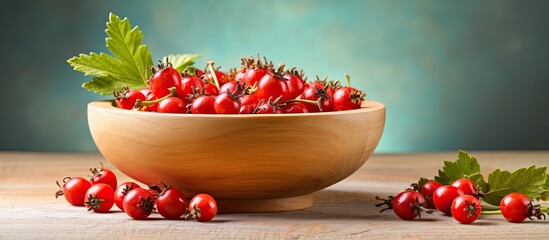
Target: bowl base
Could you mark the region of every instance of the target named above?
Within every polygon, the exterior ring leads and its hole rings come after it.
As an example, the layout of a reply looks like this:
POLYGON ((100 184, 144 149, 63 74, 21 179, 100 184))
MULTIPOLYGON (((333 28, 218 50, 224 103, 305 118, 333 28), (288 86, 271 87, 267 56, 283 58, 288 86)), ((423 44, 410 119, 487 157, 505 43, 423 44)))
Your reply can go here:
POLYGON ((313 195, 311 194, 301 196, 285 198, 263 199, 248 199, 244 200, 228 199, 227 200, 219 199, 217 200, 218 208, 218 213, 249 213, 272 212, 291 211, 303 209, 307 208, 312 206, 313 202, 313 195))

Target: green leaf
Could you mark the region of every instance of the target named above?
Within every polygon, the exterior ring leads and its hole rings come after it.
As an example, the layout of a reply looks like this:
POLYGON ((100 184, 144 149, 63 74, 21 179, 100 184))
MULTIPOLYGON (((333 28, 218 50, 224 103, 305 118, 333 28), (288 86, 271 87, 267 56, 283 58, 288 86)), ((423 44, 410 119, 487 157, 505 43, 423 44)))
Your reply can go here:
POLYGON ((536 166, 529 166, 531 167, 518 169, 512 173, 508 171, 502 171, 498 169, 491 173, 488 178, 489 191, 485 192, 484 201, 490 204, 497 206, 505 195, 515 192, 520 192, 532 199, 538 198, 545 190, 545 185, 547 181, 547 167, 536 168, 536 166))
POLYGON ((549 201, 549 174, 547 174, 546 183, 545 181, 544 188, 545 189, 544 192, 541 194, 540 199, 540 200, 547 201, 549 201))
POLYGON ((454 161, 444 161, 443 169, 438 171, 438 176, 435 176, 435 181, 436 181, 444 185, 448 185, 452 183, 456 180, 462 178, 467 178, 472 180, 476 184, 480 191, 485 192, 488 187, 480 171, 480 166, 476 158, 470 156, 467 152, 460 150, 458 154, 458 159, 454 161))
POLYGON ((201 57, 200 55, 190 54, 181 54, 177 55, 171 54, 161 59, 167 59, 178 72, 182 72, 188 67, 193 65, 195 60, 201 57))
POLYGON ((106 77, 95 77, 90 81, 86 82, 81 86, 84 88, 88 90, 102 95, 106 95, 113 94, 113 91, 110 89, 121 89, 125 86, 128 86, 121 82, 108 76, 104 76, 106 77))
POLYGON ((130 21, 126 18, 122 19, 117 15, 110 13, 106 31, 107 35, 106 44, 113 56, 103 53, 99 53, 81 54, 68 60, 68 64, 76 71, 83 72, 85 76, 95 76, 92 80, 83 84, 83 87, 91 91, 104 95, 111 94, 113 90, 117 90, 124 86, 135 89, 147 86, 147 81, 152 74, 149 68, 152 64, 151 54, 147 46, 142 43, 142 31, 137 27, 131 28, 130 21))

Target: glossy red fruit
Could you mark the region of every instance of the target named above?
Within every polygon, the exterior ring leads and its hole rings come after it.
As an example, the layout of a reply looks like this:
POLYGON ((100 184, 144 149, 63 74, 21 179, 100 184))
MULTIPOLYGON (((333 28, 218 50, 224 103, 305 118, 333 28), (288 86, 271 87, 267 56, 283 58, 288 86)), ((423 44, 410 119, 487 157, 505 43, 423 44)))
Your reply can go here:
POLYGON ((135 188, 127 193, 123 200, 123 207, 126 214, 134 219, 140 220, 145 219, 152 213, 154 206, 154 202, 153 197, 149 191, 145 189, 141 188, 135 188))
POLYGON ((171 94, 169 89, 173 87, 177 89, 181 89, 181 76, 179 72, 175 69, 171 67, 160 64, 158 69, 151 77, 149 81, 150 88, 152 93, 156 96, 160 98, 171 94))
POLYGON ((283 113, 283 109, 281 105, 279 105, 277 100, 273 101, 269 100, 270 101, 263 101, 260 105, 259 103, 258 112, 257 110, 256 114, 279 114, 283 113))
POLYGON ((208 83, 209 84, 204 84, 203 93, 203 95, 208 95, 215 96, 219 95, 219 90, 214 84, 208 83))
POLYGON ((104 183, 110 186, 113 190, 117 188, 117 178, 116 176, 111 170, 104 168, 102 163, 99 164, 101 164, 101 169, 99 170, 95 169, 97 168, 90 169, 90 170, 93 175, 90 180, 90 183, 93 185, 100 183, 104 183))
POLYGON ((240 68, 240 69, 236 71, 235 76, 234 78, 236 82, 245 83, 244 79, 246 74, 246 69, 242 68, 240 68))
POLYGON ((288 96, 288 92, 289 94, 287 82, 280 74, 273 72, 268 73, 258 82, 257 89, 254 94, 261 100, 262 99, 266 100, 271 99, 276 99, 282 97, 280 102, 284 102, 289 99, 288 96))
POLYGON ((452 203, 451 208, 451 213, 454 219, 463 224, 468 224, 473 222, 480 216, 481 212, 481 205, 479 201, 475 196, 469 195, 462 195, 457 197, 456 197, 452 203))
POLYGON ((358 90, 354 88, 348 87, 341 87, 335 91, 333 96, 334 106, 334 111, 342 111, 352 109, 357 109, 361 107, 365 95, 364 92, 358 90))
POLYGON ((253 86, 259 82, 267 73, 267 68, 250 68, 248 69, 247 69, 243 77, 242 78, 243 82, 247 84, 249 86, 253 86))
POLYGON ((215 200, 212 196, 207 194, 202 193, 194 196, 189 203, 189 209, 194 219, 201 222, 205 222, 209 221, 213 219, 217 213, 218 208, 215 200))
POLYGON ((322 110, 324 112, 332 111, 334 102, 333 101, 333 96, 328 92, 329 87, 319 88, 315 85, 307 87, 306 87, 301 96, 299 98, 309 100, 313 101, 317 101, 320 99, 321 110, 318 106, 316 106, 311 104, 309 105, 308 106, 310 112, 318 112, 322 110))
POLYGON ((170 97, 168 98, 163 100, 159 102, 157 108, 157 112, 162 113, 186 113, 186 105, 184 101, 177 97, 170 97))
POLYGON ((195 92, 201 92, 204 87, 204 83, 203 82, 200 78, 195 76, 190 75, 188 76, 184 76, 181 81, 180 88, 177 88, 177 97, 183 100, 184 100, 187 104, 189 95, 194 95, 195 92))
POLYGON ((440 211, 446 214, 451 214, 451 207, 453 200, 459 196, 464 195, 463 191, 453 186, 449 185, 443 185, 445 186, 441 186, 436 189, 433 195, 433 201, 436 208, 440 211))
POLYGON ((140 188, 140 187, 137 183, 131 182, 125 182, 121 184, 120 184, 115 191, 114 200, 116 205, 120 210, 124 211, 123 204, 123 200, 126 194, 130 191, 136 188, 140 188))
POLYGON ((287 103, 283 108, 283 113, 309 113, 308 106, 307 108, 308 103, 294 102, 290 102, 292 103, 287 103))
POLYGON ((434 181, 428 181, 421 186, 419 190, 420 194, 422 194, 426 200, 426 207, 430 209, 435 209, 435 206, 433 200, 433 195, 437 188, 443 185, 438 182, 434 181))
POLYGON ((130 90, 126 88, 124 92, 115 92, 115 102, 118 108, 124 109, 128 109, 129 110, 134 108, 135 104, 138 99, 142 101, 144 101, 146 98, 141 91, 134 90, 130 90))
POLYGON ((230 93, 224 92, 226 93, 221 93, 216 99, 214 105, 214 106, 216 113, 221 114, 239 114, 241 106, 241 104, 238 99, 239 98, 232 93, 230 93))
POLYGON ((106 184, 102 183, 98 183, 91 186, 86 193, 84 201, 85 201, 85 205, 89 211, 93 210, 94 212, 103 213, 109 212, 114 204, 114 192, 113 188, 106 184))
POLYGON ((87 190, 93 185, 89 181, 83 178, 79 177, 65 177, 63 180, 63 186, 61 186, 58 181, 57 184, 60 188, 60 190, 56 192, 56 198, 64 194, 65 199, 71 204, 75 206, 83 206, 85 201, 84 202, 87 190))
POLYGON ((244 95, 239 98, 239 100, 241 103, 240 114, 250 114, 254 112, 257 107, 259 103, 259 102, 258 98, 254 95, 253 95, 247 94, 249 95, 244 95))
POLYGON ((425 199, 421 194, 416 191, 411 190, 407 190, 398 194, 398 195, 394 197, 392 204, 392 208, 396 215, 402 219, 407 220, 411 220, 421 216, 421 211, 427 211, 429 214, 433 211, 425 209, 426 203, 425 199))
POLYGON ((502 215, 510 222, 517 223, 521 223, 527 218, 532 219, 535 217, 538 219, 545 219, 545 215, 541 212, 541 208, 539 204, 534 205, 530 199, 526 195, 516 192, 518 193, 511 193, 505 196, 500 202, 500 207, 502 215))
POLYGON ((171 187, 173 188, 168 188, 163 191, 157 199, 157 210, 164 218, 169 219, 178 219, 186 212, 188 205, 187 201, 183 193, 179 189, 171 187))
POLYGON ((146 98, 151 92, 151 91, 150 87, 145 87, 147 88, 143 88, 139 90, 146 98))
POLYGON ((464 194, 469 195, 478 196, 479 191, 477 189, 476 184, 471 180, 466 178, 462 178, 453 182, 451 185, 456 187, 464 192, 464 194))
POLYGON ((201 96, 197 98, 193 101, 193 102, 190 109, 192 114, 215 114, 217 113, 214 106, 215 102, 215 98, 212 96, 201 96))
POLYGON ((242 93, 241 90, 237 91, 238 85, 238 83, 236 82, 230 82, 223 84, 220 89, 220 93, 232 92, 236 92, 236 94, 240 94, 242 93))
POLYGON ((303 71, 299 72, 295 68, 285 73, 283 76, 287 81, 288 89, 288 99, 294 99, 296 98, 302 94, 305 88, 305 83, 303 79, 303 71))

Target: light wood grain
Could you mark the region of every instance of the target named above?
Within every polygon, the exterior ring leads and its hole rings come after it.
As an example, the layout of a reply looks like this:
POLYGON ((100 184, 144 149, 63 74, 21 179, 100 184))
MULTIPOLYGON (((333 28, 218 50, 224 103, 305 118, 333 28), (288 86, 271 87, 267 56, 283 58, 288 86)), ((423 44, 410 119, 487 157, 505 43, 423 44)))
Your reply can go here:
POLYGON ((202 192, 207 192, 216 198, 222 212, 265 212, 301 209, 312 206, 311 198, 306 196, 344 179, 359 169, 373 152, 381 137, 385 121, 385 108, 383 104, 372 101, 365 101, 361 109, 347 111, 307 114, 231 115, 209 115, 165 114, 131 111, 114 108, 107 100, 88 104, 88 121, 93 138, 103 156, 122 172, 139 181, 150 184, 162 181, 178 187, 189 196, 202 192))
MULTIPOLYGON (((508 223, 500 216, 482 216, 472 225, 460 225, 451 218, 440 214, 426 215, 421 220, 403 221, 391 213, 379 214, 373 196, 394 194, 422 176, 433 176, 444 160, 454 159, 458 153, 393 154, 373 155, 365 165, 347 179, 314 194, 314 203, 312 207, 300 211, 253 214, 220 214, 210 223, 176 220, 164 220, 154 212, 152 221, 140 221, 132 220, 119 210, 108 214, 88 213, 84 207, 72 207, 63 199, 54 199, 54 193, 57 189, 54 182, 66 175, 81 176, 88 174, 87 169, 105 160, 99 154, 69 154, 0 152, 0 239, 279 239, 448 239, 546 239, 549 235, 549 221, 531 221, 521 224, 508 223)), ((496 168, 512 170, 530 164, 549 165, 549 151, 523 151, 519 152, 469 152, 477 157, 485 174, 496 168)), ((130 179, 115 169, 120 181, 125 181, 130 179)), ((107 163, 105 167, 113 167, 107 163)))

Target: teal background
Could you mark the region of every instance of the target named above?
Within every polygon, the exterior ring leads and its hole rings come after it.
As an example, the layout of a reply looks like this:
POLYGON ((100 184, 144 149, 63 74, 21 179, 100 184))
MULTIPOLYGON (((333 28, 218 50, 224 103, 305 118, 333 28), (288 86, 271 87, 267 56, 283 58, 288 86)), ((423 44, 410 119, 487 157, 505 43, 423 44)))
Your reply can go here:
POLYGON ((80 53, 106 51, 104 30, 109 11, 128 18, 144 32, 144 41, 157 59, 170 53, 197 53, 206 57, 197 62, 201 67, 208 58, 225 68, 238 66, 240 57, 259 52, 275 62, 285 61, 287 65, 302 67, 310 79, 316 75, 342 78, 344 72, 350 73, 355 86, 368 92, 367 98, 385 103, 387 107, 386 129, 377 152, 399 152, 466 149, 549 149, 549 26, 548 1, 250 1, 11 1, 2 7, 1 81, 0 86, 2 99, 0 150, 67 151, 96 151, 87 127, 86 104, 91 101, 106 98, 88 92, 80 87, 88 78, 72 70, 66 63, 67 59, 80 53))

